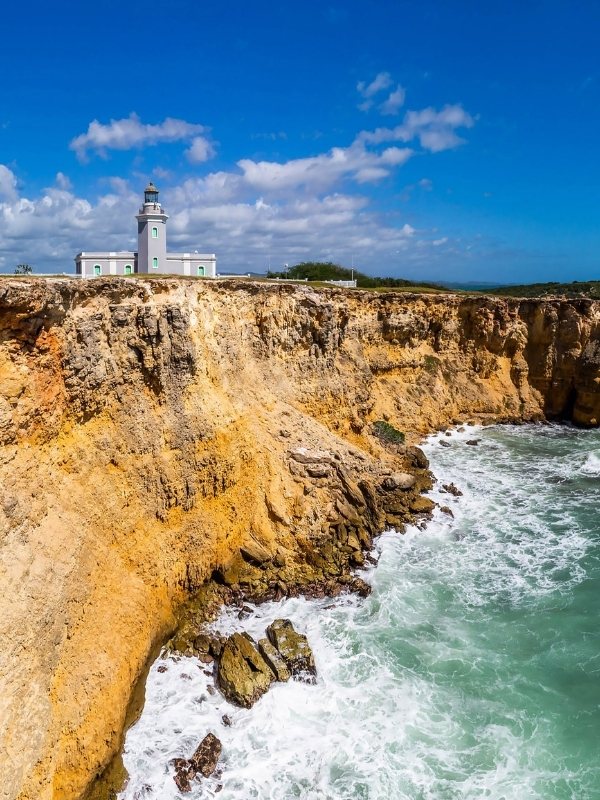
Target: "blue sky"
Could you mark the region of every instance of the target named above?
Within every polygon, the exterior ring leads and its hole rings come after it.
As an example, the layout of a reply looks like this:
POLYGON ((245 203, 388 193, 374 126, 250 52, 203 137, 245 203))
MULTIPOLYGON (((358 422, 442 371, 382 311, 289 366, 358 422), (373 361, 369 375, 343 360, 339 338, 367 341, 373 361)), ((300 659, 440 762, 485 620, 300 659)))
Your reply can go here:
POLYGON ((217 252, 219 271, 261 270, 307 259, 327 259, 372 273, 436 280, 507 282, 600 278, 600 2, 570 2, 370 1, 282 3, 223 0, 219 3, 106 1, 90 4, 31 2, 3 9, 3 67, 0 85, 0 271, 12 271, 18 262, 30 262, 37 271, 71 271, 76 251, 134 249, 136 210, 147 179, 157 182, 169 219, 169 248, 217 252))

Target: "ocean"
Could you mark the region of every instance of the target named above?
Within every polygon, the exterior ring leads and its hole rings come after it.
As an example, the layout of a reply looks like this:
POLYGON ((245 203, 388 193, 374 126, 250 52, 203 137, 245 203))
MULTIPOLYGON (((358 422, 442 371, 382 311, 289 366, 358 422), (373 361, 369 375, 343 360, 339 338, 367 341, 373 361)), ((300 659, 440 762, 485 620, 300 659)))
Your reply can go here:
POLYGON ((598 511, 600 479, 600 432, 550 425, 476 427, 430 437, 423 447, 438 481, 431 498, 451 509, 453 517, 438 510, 427 527, 384 532, 373 551, 379 562, 361 575, 374 587, 370 597, 315 601, 293 599, 260 605, 247 620, 226 609, 214 626, 223 633, 243 629, 258 637, 273 619, 286 616, 310 639, 318 670, 318 684, 278 683, 250 710, 235 708, 212 690, 212 681, 196 658, 160 658, 149 671, 143 715, 127 734, 124 759, 130 778, 119 798, 126 800, 168 800, 181 797, 229 800, 482 800, 591 800, 600 798, 600 518, 598 511), (221 776, 195 783, 191 794, 180 795, 173 780, 172 758, 189 756, 209 730, 222 740, 221 776), (451 481, 464 493, 458 498, 441 490, 451 481), (477 438, 477 447, 465 442, 477 438))

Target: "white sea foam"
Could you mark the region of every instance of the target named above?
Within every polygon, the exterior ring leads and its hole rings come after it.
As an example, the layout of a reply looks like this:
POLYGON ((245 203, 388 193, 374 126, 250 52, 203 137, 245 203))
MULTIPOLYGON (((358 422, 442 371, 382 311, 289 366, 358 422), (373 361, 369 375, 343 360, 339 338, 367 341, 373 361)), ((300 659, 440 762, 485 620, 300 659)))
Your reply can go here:
POLYGON ((583 474, 595 477, 600 477, 600 452, 593 452, 588 454, 581 468, 583 474))
POLYGON ((562 756, 563 743, 550 715, 535 714, 537 693, 553 694, 553 686, 542 687, 536 671, 529 680, 513 671, 515 659, 526 665, 535 658, 538 639, 528 635, 538 613, 549 613, 582 581, 589 538, 572 506, 590 501, 568 482, 570 451, 561 461, 552 455, 562 432, 543 428, 542 445, 534 460, 528 442, 538 434, 534 429, 490 431, 471 428, 445 438, 453 447, 441 448, 435 436, 424 445, 439 480, 432 497, 453 510, 454 519, 438 511, 425 532, 411 527, 403 537, 391 531, 378 540, 379 565, 365 573, 374 591, 365 601, 355 597, 316 601, 292 599, 256 607, 248 618, 240 620, 236 611, 224 610, 215 625, 222 633, 244 630, 259 638, 273 618, 287 617, 310 638, 319 675, 315 686, 294 682, 276 685, 250 710, 235 708, 211 691, 212 681, 196 658, 161 659, 150 669, 143 715, 127 736, 124 760, 131 780, 119 797, 125 800, 171 800, 179 797, 169 759, 190 755, 208 730, 223 741, 222 777, 194 784, 191 800, 216 797, 225 800, 358 800, 499 800, 586 797, 585 783, 594 765, 574 769, 562 756), (459 499, 443 492, 440 484, 452 481, 465 493, 459 499), (564 492, 565 502, 552 503, 557 491, 564 492), (465 444, 473 437, 483 440, 477 448, 465 444), (231 728, 223 725, 222 714, 231 717, 231 728), (510 661, 507 644, 515 648, 510 661))

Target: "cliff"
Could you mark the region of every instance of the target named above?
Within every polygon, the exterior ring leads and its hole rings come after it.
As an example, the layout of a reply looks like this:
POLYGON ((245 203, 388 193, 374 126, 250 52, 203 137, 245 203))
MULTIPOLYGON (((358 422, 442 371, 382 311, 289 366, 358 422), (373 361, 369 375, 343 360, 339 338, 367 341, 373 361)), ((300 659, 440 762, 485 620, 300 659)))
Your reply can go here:
POLYGON ((31 279, 0 282, 0 641, 0 753, 0 796, 10 800, 80 799, 120 744, 128 700, 153 646, 173 631, 179 605, 213 575, 222 583, 259 593, 344 574, 352 563, 361 563, 355 540, 365 545, 388 521, 397 524, 428 506, 417 497, 429 480, 416 450, 383 443, 371 423, 384 419, 406 434, 409 444, 433 429, 460 420, 528 420, 561 417, 589 427, 600 421, 600 304, 590 300, 518 300, 463 296, 354 292, 240 282, 116 279, 85 282, 31 279), (415 482, 394 490, 397 471, 414 472, 415 482))

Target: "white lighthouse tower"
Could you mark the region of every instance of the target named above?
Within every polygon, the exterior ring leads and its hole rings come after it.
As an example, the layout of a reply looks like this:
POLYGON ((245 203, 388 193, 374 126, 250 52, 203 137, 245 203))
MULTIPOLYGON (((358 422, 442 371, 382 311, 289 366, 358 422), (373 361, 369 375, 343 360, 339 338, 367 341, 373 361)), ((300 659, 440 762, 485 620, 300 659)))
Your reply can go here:
POLYGON ((144 191, 144 202, 136 217, 138 221, 138 244, 137 273, 168 273, 166 239, 166 224, 168 216, 163 210, 158 200, 159 190, 151 181, 144 191))
POLYGON ((138 252, 124 251, 114 252, 82 251, 75 256, 76 274, 81 277, 98 277, 110 275, 130 276, 137 273, 144 274, 180 275, 188 277, 211 278, 216 277, 216 257, 215 253, 183 252, 167 252, 166 227, 168 216, 162 208, 158 200, 159 190, 151 181, 144 191, 144 201, 136 217, 138 224, 138 252))

